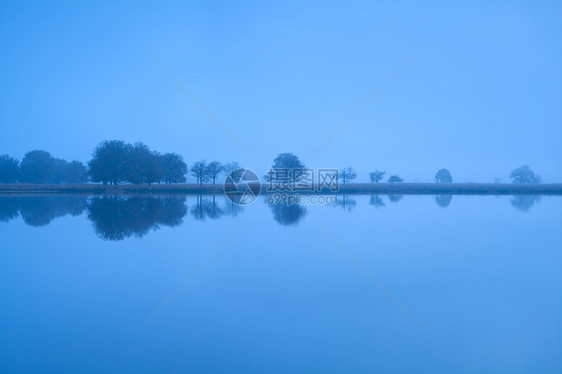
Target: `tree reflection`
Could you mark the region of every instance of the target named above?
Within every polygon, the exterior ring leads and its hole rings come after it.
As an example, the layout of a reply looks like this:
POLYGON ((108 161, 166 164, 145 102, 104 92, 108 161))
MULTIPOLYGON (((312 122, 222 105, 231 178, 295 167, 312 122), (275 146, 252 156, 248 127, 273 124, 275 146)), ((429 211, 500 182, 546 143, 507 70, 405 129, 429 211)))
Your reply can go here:
POLYGON ((370 199, 369 204, 375 206, 373 207, 378 208, 385 207, 385 204, 381 196, 377 195, 371 195, 370 199))
POLYGON ((540 195, 514 195, 511 200, 511 205, 515 208, 523 212, 528 212, 532 206, 540 201, 540 195))
POLYGON ((437 205, 443 208, 445 208, 449 206, 453 196, 452 194, 440 194, 435 196, 435 201, 437 205))
POLYGON ((225 210, 217 205, 215 194, 211 197, 204 197, 200 195, 197 197, 196 204, 191 209, 191 214, 194 219, 203 221, 207 218, 213 219, 217 219, 225 214, 225 210))
POLYGON ((55 218, 64 216, 68 214, 75 216, 82 214, 87 206, 87 198, 83 196, 33 196, 29 197, 23 197, 19 200, 21 201, 20 209, 23 220, 28 224, 35 227, 39 227, 47 225, 55 218))
POLYGON ((337 206, 341 207, 344 211, 346 211, 350 212, 355 208, 357 203, 355 199, 350 198, 344 194, 344 195, 341 196, 341 200, 339 197, 337 200, 337 206))
POLYGON ((274 219, 277 223, 283 226, 287 226, 296 225, 306 214, 306 208, 298 204, 294 204, 290 205, 286 204, 269 204, 270 207, 273 213, 274 219))
POLYGON ((403 197, 403 195, 391 194, 389 194, 388 197, 391 202, 396 203, 400 201, 403 197))
POLYGON ((0 222, 7 222, 18 217, 19 215, 19 207, 20 203, 19 198, 13 197, 0 197, 0 222))
POLYGON ((151 230, 156 230, 162 225, 173 227, 180 225, 187 212, 187 208, 185 204, 185 198, 173 197, 151 197, 147 198, 135 197, 126 198, 114 196, 105 196, 101 198, 94 198, 90 201, 88 218, 92 221, 97 235, 105 240, 121 240, 133 236, 139 238, 144 236, 151 230))

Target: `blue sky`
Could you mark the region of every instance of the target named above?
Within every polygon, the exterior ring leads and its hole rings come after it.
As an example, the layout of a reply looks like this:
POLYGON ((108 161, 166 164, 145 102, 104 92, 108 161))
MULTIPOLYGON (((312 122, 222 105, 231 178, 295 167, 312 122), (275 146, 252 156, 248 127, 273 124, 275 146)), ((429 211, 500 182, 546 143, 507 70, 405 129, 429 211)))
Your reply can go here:
POLYGON ((278 152, 295 152, 311 167, 355 167, 359 181, 366 181, 368 172, 377 168, 402 175, 407 181, 430 181, 438 168, 447 167, 457 182, 507 180, 510 169, 527 163, 548 182, 562 181, 562 42, 562 6, 555 2, 469 2, 465 3, 371 2, 255 2, 131 2, 70 4, 66 2, 2 2, 0 6, 0 39, 3 57, 0 61, 0 151, 20 158, 31 149, 46 149, 57 157, 87 161, 97 143, 108 138, 144 142, 155 150, 180 152, 188 163, 201 159, 238 162, 263 174, 278 152), (148 51, 253 155, 251 159, 146 55, 148 51), (310 155, 396 68, 415 52, 412 59, 311 159, 310 155))

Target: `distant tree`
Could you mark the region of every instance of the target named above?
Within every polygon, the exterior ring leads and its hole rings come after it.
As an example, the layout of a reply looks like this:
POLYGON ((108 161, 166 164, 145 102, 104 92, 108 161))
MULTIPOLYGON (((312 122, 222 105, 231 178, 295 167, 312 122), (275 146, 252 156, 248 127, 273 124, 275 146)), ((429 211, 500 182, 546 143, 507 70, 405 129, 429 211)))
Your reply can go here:
POLYGON ((371 183, 378 183, 383 180, 383 178, 386 173, 387 172, 376 170, 373 172, 369 173, 369 175, 371 183))
POLYGON ((211 161, 207 166, 207 168, 206 173, 214 185, 216 183, 216 179, 219 174, 224 170, 224 165, 217 161, 211 161))
POLYGON ((163 173, 163 179, 162 179, 165 184, 178 183, 185 183, 186 181, 187 165, 184 161, 182 156, 178 154, 174 153, 166 153, 160 156, 160 162, 163 173))
POLYGON ((55 161, 55 169, 52 177, 50 181, 52 183, 58 184, 60 183, 64 183, 64 175, 66 171, 66 167, 67 161, 60 159, 56 158, 55 161))
POLYGON ((347 167, 340 170, 339 177, 342 181, 343 184, 345 184, 350 181, 356 178, 356 176, 357 176, 355 172, 351 167, 347 167))
POLYGON ((209 179, 208 173, 207 164, 205 160, 200 160, 202 161, 197 161, 192 164, 190 171, 191 175, 196 178, 197 182, 200 186, 205 182, 207 182, 209 179))
POLYGON ((403 182, 403 179, 397 175, 391 175, 388 180, 387 179, 388 183, 399 183, 403 182))
POLYGON ((59 184, 60 183, 69 184, 86 183, 88 179, 87 169, 84 164, 78 161, 67 162, 67 161, 60 159, 55 159, 55 171, 52 178, 51 182, 59 184))
POLYGON ((36 150, 26 153, 21 163, 20 169, 21 181, 28 183, 48 183, 51 181, 55 171, 56 161, 48 152, 41 150, 36 150))
POLYGON ((243 171, 238 162, 229 162, 231 163, 226 163, 224 166, 224 172, 227 176, 230 175, 233 177, 229 180, 239 181, 241 179, 243 171), (237 171, 236 174, 232 172, 237 171))
POLYGON ((160 155, 156 152, 151 151, 148 146, 141 142, 138 142, 128 151, 125 165, 126 175, 126 180, 134 184, 138 184, 147 183, 148 185, 162 180, 164 173, 160 161, 160 155))
POLYGON ((452 178, 450 172, 446 169, 443 168, 443 169, 438 170, 434 178, 437 183, 452 183, 452 178))
POLYGON ((4 155, 0 155, 0 183, 15 183, 19 178, 20 171, 19 166, 19 162, 17 159, 13 158, 6 154, 4 155))
POLYGON ((514 183, 526 184, 530 184, 541 183, 542 179, 540 175, 534 173, 529 166, 525 165, 511 171, 510 176, 514 183))
POLYGON ((105 141, 99 144, 95 149, 92 158, 88 163, 89 172, 92 182, 102 182, 104 185, 109 183, 114 185, 126 180, 126 166, 128 159, 128 155, 133 146, 122 141, 113 140, 111 141, 105 141))
POLYGON ((88 179, 88 175, 86 166, 82 162, 74 160, 74 161, 67 163, 66 172, 65 177, 66 183, 71 183, 76 184, 83 183, 87 183, 88 179))
POLYGON ((267 181, 272 180, 278 182, 289 182, 302 179, 298 175, 294 175, 295 169, 304 169, 305 165, 300 160, 297 156, 291 153, 282 153, 277 156, 274 160, 273 164, 269 173, 268 172, 267 181))

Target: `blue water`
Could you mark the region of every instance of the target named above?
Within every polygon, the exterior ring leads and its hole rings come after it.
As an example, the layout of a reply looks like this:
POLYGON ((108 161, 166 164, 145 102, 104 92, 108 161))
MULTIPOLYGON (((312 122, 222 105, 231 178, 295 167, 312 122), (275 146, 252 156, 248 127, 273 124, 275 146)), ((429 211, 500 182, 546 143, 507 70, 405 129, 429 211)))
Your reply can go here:
POLYGON ((0 198, 0 372, 5 373, 238 373, 413 373, 558 373, 562 364, 562 273, 562 197, 426 196, 348 196, 334 205, 271 207, 262 199, 247 207, 236 207, 223 197, 191 197, 162 199, 114 199, 71 197, 0 198))

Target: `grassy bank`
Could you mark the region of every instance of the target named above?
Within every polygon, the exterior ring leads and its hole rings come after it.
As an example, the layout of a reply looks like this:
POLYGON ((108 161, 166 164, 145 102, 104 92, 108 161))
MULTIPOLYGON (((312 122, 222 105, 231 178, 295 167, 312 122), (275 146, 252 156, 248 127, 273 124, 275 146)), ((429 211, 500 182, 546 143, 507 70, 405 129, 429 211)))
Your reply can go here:
MULTIPOLYGON (((340 184, 338 193, 324 189, 323 194, 345 193, 350 194, 472 194, 483 195, 496 194, 500 195, 527 194, 539 194, 562 195, 562 184, 504 184, 482 183, 459 183, 447 184, 425 183, 398 183, 394 184, 386 183, 375 184, 365 183, 353 183, 351 184, 340 184)), ((127 184, 114 186, 95 184, 71 184, 67 185, 45 184, 0 184, 0 195, 47 194, 100 194, 113 195, 126 194, 220 194, 224 193, 222 184, 205 184, 201 186, 197 184, 147 185, 135 185, 127 184)), ((262 184, 262 193, 269 193, 267 184, 262 184)), ((297 191, 301 194, 317 193, 308 191, 297 191)), ((274 191, 282 193, 287 191, 274 191)))

